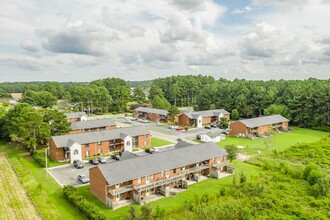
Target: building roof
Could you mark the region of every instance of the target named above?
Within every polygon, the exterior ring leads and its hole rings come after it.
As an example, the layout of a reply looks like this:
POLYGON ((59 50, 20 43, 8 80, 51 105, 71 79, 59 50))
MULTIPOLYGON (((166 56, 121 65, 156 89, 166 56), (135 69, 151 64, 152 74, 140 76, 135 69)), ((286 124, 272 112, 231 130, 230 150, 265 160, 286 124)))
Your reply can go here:
POLYGON ((199 111, 195 111, 185 112, 182 114, 186 114, 189 118, 193 119, 197 119, 199 116, 206 117, 218 116, 222 113, 223 115, 227 115, 230 114, 229 112, 223 109, 217 109, 213 110, 199 111))
POLYGON ((218 136, 222 137, 220 136, 226 136, 220 132, 213 132, 215 133, 210 132, 209 133, 203 134, 201 135, 206 135, 210 137, 211 138, 220 137, 218 136))
POLYGON ((167 110, 152 108, 143 107, 139 107, 135 109, 135 111, 144 112, 157 114, 162 115, 166 115, 164 116, 168 115, 169 112, 167 110))
POLYGON ((66 117, 69 118, 81 118, 83 116, 87 117, 87 114, 84 112, 73 112, 71 113, 65 113, 66 117))
POLYGON ((227 154, 226 150, 218 147, 215 143, 202 143, 204 144, 193 145, 181 148, 177 148, 168 151, 151 154, 150 155, 133 158, 129 160, 118 161, 100 166, 98 166, 109 185, 120 183, 153 174, 172 169, 199 162, 224 155, 228 155, 227 154))
POLYGON ((72 122, 71 125, 71 130, 89 129, 90 128, 108 127, 109 126, 116 125, 116 123, 111 119, 99 119, 97 120, 92 120, 84 121, 72 122))
POLYGON ((252 128, 268 125, 272 125, 273 124, 285 122, 289 121, 288 119, 280 115, 272 115, 270 116, 264 116, 255 118, 240 120, 238 120, 247 126, 247 127, 252 128))
POLYGON ((119 160, 125 160, 135 158, 137 157, 137 155, 133 153, 128 151, 124 151, 120 157, 119 160))
POLYGON ((127 127, 108 130, 97 131, 93 132, 80 133, 76 134, 72 134, 57 136, 51 136, 54 141, 57 148, 68 147, 72 145, 71 143, 69 146, 69 142, 75 142, 81 144, 93 143, 96 142, 101 141, 118 139, 122 139, 123 136, 129 136, 133 137, 147 134, 151 134, 150 133, 144 126, 135 126, 131 127, 127 127))

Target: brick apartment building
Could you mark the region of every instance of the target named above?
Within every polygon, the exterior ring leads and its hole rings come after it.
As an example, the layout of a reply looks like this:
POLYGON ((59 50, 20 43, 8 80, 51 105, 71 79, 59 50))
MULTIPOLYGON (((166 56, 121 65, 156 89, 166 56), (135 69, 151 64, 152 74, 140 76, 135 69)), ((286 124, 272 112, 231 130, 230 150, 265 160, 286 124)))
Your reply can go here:
POLYGON ((149 200, 150 197, 157 195, 167 196, 172 194, 175 188, 187 188, 189 182, 199 180, 204 176, 203 178, 209 177, 220 178, 224 174, 221 172, 226 172, 228 167, 227 158, 227 153, 224 149, 220 148, 214 143, 206 143, 195 145, 179 142, 173 149, 144 156, 135 157, 124 160, 115 161, 101 166, 95 166, 89 170, 90 184, 90 191, 95 195, 110 208, 116 208, 134 202, 140 204, 149 200))
POLYGON ((71 130, 69 133, 69 134, 73 134, 78 133, 96 131, 113 129, 116 128, 116 123, 111 119, 99 119, 97 120, 78 121, 71 123, 71 130))
POLYGON ((214 109, 216 110, 197 111, 193 111, 183 112, 179 115, 177 116, 175 121, 178 125, 183 126, 189 126, 202 127, 203 125, 210 124, 215 124, 219 123, 220 119, 220 118, 224 117, 228 119, 229 121, 230 117, 230 113, 223 109, 214 109))
POLYGON ((150 133, 145 127, 141 126, 135 126, 133 127, 129 127, 107 130, 74 134, 63 135, 59 136, 52 136, 49 142, 50 156, 53 160, 58 161, 68 161, 72 162, 77 159, 81 160, 92 156, 108 154, 112 152, 119 151, 132 151, 132 148, 138 148, 147 147, 151 145, 150 133))
POLYGON ((151 108, 143 107, 139 107, 134 110, 134 117, 139 118, 147 119, 148 120, 158 122, 168 122, 168 116, 169 112, 167 110, 151 108))
POLYGON ((87 115, 85 112, 74 112, 70 113, 65 113, 65 114, 67 118, 68 122, 86 121, 87 121, 88 116, 87 115))
POLYGON ((280 115, 273 115, 269 116, 264 116, 255 118, 240 120, 234 122, 229 125, 229 135, 243 137, 255 137, 255 136, 264 134, 268 133, 272 130, 276 131, 276 132, 280 131, 284 131, 288 129, 288 125, 289 121, 288 119, 280 115))

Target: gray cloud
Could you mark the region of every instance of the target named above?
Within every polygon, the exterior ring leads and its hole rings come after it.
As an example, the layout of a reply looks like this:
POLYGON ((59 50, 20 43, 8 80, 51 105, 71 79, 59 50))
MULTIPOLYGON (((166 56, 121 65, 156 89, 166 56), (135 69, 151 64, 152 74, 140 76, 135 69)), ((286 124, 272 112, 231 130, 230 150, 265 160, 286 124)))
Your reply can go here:
POLYGON ((38 52, 39 50, 38 46, 33 42, 31 41, 24 41, 20 43, 20 46, 24 49, 30 52, 38 52))
POLYGON ((171 3, 175 5, 177 7, 182 10, 205 10, 205 0, 172 0, 171 3))
POLYGON ((28 57, 23 56, 21 57, 0 57, 0 63, 4 64, 2 65, 7 65, 11 66, 16 67, 27 70, 36 71, 43 69, 43 68, 46 64, 39 59, 28 57))

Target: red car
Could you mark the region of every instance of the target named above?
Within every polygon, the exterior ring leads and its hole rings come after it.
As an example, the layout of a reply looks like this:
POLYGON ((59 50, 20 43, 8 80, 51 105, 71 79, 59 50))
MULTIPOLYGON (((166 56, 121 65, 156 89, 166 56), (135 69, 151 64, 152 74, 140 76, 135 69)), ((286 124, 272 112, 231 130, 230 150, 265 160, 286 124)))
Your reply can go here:
POLYGON ((182 127, 177 127, 176 130, 179 131, 184 130, 184 128, 182 127))

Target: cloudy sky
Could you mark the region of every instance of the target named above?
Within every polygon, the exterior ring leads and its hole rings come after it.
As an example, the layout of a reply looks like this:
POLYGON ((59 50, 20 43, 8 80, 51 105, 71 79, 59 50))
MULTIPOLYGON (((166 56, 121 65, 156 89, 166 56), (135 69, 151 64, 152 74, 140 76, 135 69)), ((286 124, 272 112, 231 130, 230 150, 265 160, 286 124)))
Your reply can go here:
POLYGON ((311 77, 326 79, 330 77, 330 0, 253 0, 249 1, 237 0, 159 0, 155 1, 137 0, 51 0, 0 0, 0 82, 9 81, 88 81, 109 77, 118 77, 128 80, 143 80, 182 74, 204 74, 231 79, 237 78, 252 79, 303 79, 311 77))

